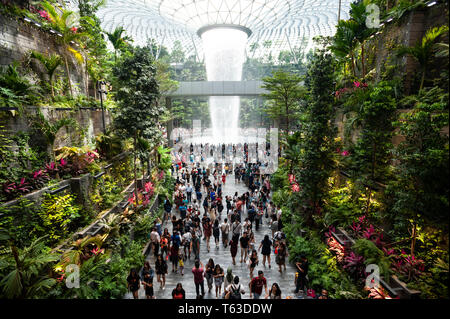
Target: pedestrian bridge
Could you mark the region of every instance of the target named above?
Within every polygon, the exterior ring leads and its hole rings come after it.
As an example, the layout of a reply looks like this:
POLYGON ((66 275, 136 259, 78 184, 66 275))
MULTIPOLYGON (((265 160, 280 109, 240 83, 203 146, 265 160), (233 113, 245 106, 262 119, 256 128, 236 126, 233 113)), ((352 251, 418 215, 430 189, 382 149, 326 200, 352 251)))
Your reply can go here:
POLYGON ((268 93, 268 91, 262 88, 263 81, 196 81, 192 82, 179 82, 179 88, 175 91, 167 95, 170 97, 209 96, 260 96, 261 94, 268 93))

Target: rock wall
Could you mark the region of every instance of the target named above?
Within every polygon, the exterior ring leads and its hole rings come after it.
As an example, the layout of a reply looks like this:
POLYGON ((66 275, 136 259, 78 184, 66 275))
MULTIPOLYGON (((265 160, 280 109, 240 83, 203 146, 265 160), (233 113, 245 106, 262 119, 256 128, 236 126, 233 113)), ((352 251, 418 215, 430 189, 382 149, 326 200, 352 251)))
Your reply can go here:
MULTIPOLYGON (((78 124, 79 128, 61 129, 58 133, 55 142, 55 148, 66 146, 83 145, 90 144, 93 138, 103 132, 102 110, 83 109, 77 110, 52 108, 48 107, 42 107, 41 110, 45 118, 51 122, 52 122, 65 117, 72 117, 78 124)), ((4 126, 5 129, 12 134, 14 134, 20 131, 26 132, 30 132, 31 129, 27 118, 19 115, 13 116, 7 111, 0 111, 0 126, 4 126)), ((105 109, 105 122, 106 128, 112 121, 111 114, 105 109)), ((31 113, 36 112, 36 108, 30 108, 26 110, 31 113)))
MULTIPOLYGON (((0 15, 0 66, 5 66, 10 64, 15 61, 23 61, 30 50, 35 50, 47 54, 58 53, 61 55, 65 53, 57 41, 58 36, 49 32, 43 30, 33 24, 22 21, 17 21, 13 19, 0 15)), ((77 92, 85 93, 85 84, 83 67, 79 65, 73 57, 69 56, 68 61, 71 81, 74 88, 74 95, 77 92)))

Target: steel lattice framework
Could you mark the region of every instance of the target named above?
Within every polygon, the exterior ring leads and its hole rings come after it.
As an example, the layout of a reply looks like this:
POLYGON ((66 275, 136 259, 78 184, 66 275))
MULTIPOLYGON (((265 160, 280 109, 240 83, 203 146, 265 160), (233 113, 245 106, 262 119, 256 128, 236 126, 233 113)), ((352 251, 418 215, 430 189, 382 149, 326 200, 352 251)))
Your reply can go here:
MULTIPOLYGON (((240 25, 250 29, 252 33, 248 41, 247 54, 251 56, 260 56, 270 50, 275 57, 281 49, 289 51, 297 47, 311 47, 313 36, 320 35, 329 36, 334 33, 338 18, 339 0, 107 0, 106 5, 99 10, 98 15, 102 22, 102 26, 106 31, 111 32, 118 26, 122 26, 138 45, 145 45, 149 39, 155 39, 157 43, 166 47, 171 50, 175 41, 179 41, 187 54, 196 53, 198 57, 203 57, 201 40, 197 34, 198 29, 209 25, 224 24, 240 25)), ((341 0, 340 19, 348 19, 351 0, 341 0)))

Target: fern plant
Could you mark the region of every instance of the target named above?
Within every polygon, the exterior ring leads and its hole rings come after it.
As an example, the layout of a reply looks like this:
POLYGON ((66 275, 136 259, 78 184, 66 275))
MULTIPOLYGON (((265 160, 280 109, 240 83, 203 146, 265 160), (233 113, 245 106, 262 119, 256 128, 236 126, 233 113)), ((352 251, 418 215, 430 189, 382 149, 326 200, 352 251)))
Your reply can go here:
POLYGON ((383 275, 386 281, 389 281, 389 276, 391 272, 390 267, 390 261, 384 254, 372 241, 365 239, 357 239, 354 245, 353 249, 356 253, 364 258, 366 265, 373 264, 377 265, 380 270, 380 275, 383 275))

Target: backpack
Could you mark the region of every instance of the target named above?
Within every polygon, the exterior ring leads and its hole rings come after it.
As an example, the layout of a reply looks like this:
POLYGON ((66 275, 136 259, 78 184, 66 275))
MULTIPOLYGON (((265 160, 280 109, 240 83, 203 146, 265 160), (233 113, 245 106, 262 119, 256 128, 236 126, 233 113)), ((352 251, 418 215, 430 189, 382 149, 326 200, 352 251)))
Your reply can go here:
POLYGON ((231 285, 231 291, 229 299, 241 299, 241 295, 240 288, 241 288, 240 283, 236 290, 234 289, 234 285, 231 285))

